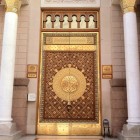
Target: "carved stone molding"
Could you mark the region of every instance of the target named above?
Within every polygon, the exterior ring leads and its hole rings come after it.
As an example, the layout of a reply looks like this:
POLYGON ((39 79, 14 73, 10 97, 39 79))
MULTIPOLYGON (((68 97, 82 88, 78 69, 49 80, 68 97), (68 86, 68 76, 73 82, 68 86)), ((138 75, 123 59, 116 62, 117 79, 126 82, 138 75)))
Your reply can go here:
POLYGON ((136 0, 120 0, 120 4, 123 12, 126 13, 131 12, 135 12, 135 8, 136 0))
POLYGON ((41 7, 45 7, 43 8, 48 7, 100 7, 100 0, 41 0, 41 7))
POLYGON ((21 4, 21 0, 5 0, 6 6, 6 12, 11 12, 18 13, 19 9, 20 11, 21 4))

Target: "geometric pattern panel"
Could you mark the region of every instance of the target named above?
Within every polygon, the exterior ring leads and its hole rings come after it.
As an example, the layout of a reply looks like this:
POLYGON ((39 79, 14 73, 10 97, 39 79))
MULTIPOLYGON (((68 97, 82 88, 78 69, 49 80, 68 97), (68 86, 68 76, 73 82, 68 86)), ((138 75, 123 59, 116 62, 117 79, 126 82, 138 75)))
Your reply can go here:
POLYGON ((45 67, 44 68, 44 84, 43 88, 44 92, 44 100, 42 108, 42 119, 48 122, 48 121, 55 122, 60 122, 64 121, 69 122, 76 121, 98 121, 98 111, 97 113, 98 107, 96 101, 96 93, 98 88, 97 80, 96 82, 97 76, 96 51, 92 52, 54 52, 44 51, 44 53, 43 58, 45 67), (84 78, 85 80, 85 89, 83 89, 83 93, 78 96, 79 94, 78 88, 82 89, 79 85, 84 83, 84 78), (79 96, 73 100, 65 100, 65 96, 71 97, 79 96), (54 90, 53 84, 58 81, 58 85, 54 90), (59 95, 58 93, 57 95, 57 90, 60 90, 59 95), (67 72, 69 69, 70 73, 68 74, 67 72), (73 69, 75 71, 72 73, 73 69), (58 96, 61 94, 63 95, 58 96), (75 75, 73 74, 76 73, 75 75))

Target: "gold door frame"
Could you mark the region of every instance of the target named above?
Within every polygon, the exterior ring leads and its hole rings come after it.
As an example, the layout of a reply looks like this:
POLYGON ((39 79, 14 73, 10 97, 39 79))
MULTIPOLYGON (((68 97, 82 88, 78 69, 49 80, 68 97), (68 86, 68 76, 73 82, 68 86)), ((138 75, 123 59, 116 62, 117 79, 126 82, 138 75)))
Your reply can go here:
POLYGON ((46 32, 42 32, 41 37, 41 42, 40 61, 40 68, 39 87, 38 107, 37 124, 37 134, 50 135, 101 135, 101 98, 100 75, 100 56, 99 37, 99 32, 74 32, 70 33, 66 32, 60 32, 54 33, 56 32, 52 32, 49 34, 61 34, 59 35, 66 33, 66 34, 70 34, 74 33, 79 35, 82 34, 94 34, 96 37, 96 41, 95 45, 90 44, 86 45, 87 44, 81 45, 79 45, 83 47, 78 47, 78 45, 75 45, 75 47, 73 47, 72 46, 71 51, 97 51, 97 71, 98 75, 97 82, 98 86, 97 95, 96 95, 98 99, 97 101, 98 111, 97 111, 98 113, 97 118, 98 116, 98 121, 94 122, 90 121, 92 122, 54 122, 45 122, 41 121, 40 116, 40 115, 42 112, 40 110, 41 106, 42 90, 42 80, 43 76, 41 71, 42 71, 43 66, 42 61, 43 58, 42 53, 44 50, 53 51, 63 51, 67 50, 66 48, 66 44, 65 46, 61 45, 49 45, 47 46, 42 43, 44 42, 43 35, 47 33, 46 32))

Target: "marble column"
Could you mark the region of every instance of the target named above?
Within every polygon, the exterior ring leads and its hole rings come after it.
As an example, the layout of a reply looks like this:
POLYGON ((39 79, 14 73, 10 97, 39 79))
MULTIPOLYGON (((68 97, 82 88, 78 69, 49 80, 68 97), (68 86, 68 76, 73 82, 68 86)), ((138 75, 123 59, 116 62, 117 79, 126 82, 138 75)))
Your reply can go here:
POLYGON ((3 36, 2 51, 1 65, 0 76, 0 135, 5 135, 3 134, 11 133, 11 130, 7 130, 13 128, 11 114, 12 113, 12 109, 13 91, 14 71, 15 62, 16 44, 17 29, 18 17, 18 12, 20 8, 21 4, 21 1, 19 0, 5 0, 6 4, 6 8, 4 26, 3 36))
POLYGON ((127 99, 128 117, 128 121, 127 119, 128 124, 123 126, 123 131, 122 136, 123 134, 123 139, 132 140, 140 139, 140 131, 139 133, 140 125, 140 78, 139 59, 138 38, 137 27, 137 22, 135 10, 135 4, 136 0, 120 0, 123 13, 124 32, 124 37, 125 53, 125 57, 126 73, 127 91, 127 99))
POLYGON ((140 124, 140 78, 139 59, 139 55, 138 44, 138 40, 137 23, 136 14, 134 10, 135 0, 123 0, 121 1, 126 1, 122 3, 122 7, 124 14, 123 14, 124 32, 125 53, 126 72, 127 89, 127 93, 128 111, 128 121, 127 119, 128 124, 132 124, 135 125, 140 124), (129 2, 126 2, 127 1, 129 2))

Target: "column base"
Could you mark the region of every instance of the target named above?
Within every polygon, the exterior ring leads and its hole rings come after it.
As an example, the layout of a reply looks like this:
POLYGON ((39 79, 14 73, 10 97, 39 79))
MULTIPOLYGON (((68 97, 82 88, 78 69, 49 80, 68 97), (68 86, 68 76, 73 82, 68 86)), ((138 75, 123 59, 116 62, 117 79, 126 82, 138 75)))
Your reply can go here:
POLYGON ((140 140, 140 125, 135 125, 125 124, 123 127, 123 129, 121 133, 120 132, 118 136, 119 140, 140 140))
POLYGON ((18 140, 22 135, 21 131, 17 131, 16 126, 16 124, 14 123, 0 123, 0 140, 18 140))

